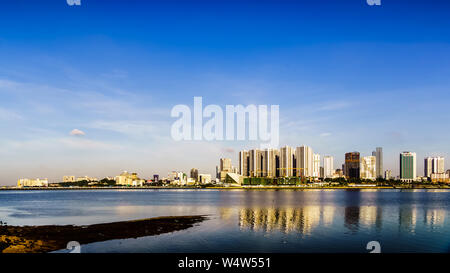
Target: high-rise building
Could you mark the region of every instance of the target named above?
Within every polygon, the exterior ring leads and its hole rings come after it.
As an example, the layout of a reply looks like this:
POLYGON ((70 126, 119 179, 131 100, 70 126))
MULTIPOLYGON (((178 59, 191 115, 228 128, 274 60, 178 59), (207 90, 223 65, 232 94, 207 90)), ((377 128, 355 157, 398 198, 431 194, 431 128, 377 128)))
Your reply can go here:
POLYGON ((377 176, 376 171, 376 163, 377 159, 376 156, 367 156, 361 158, 360 169, 360 178, 362 179, 366 179, 375 180, 377 176))
POLYGON ((232 167, 231 160, 230 158, 221 158, 220 161, 220 171, 232 172, 231 171, 232 167))
POLYGON ((250 161, 249 152, 245 150, 239 152, 239 174, 243 176, 250 176, 250 171, 249 165, 250 167, 250 161))
POLYGON ((444 174, 445 172, 445 159, 442 157, 426 157, 424 161, 424 176, 430 178, 432 174, 444 174))
POLYGON ((198 169, 194 168, 192 168, 190 172, 190 177, 196 181, 198 181, 198 169))
POLYGON ((384 177, 386 180, 390 180, 392 177, 392 171, 390 170, 386 170, 384 176, 384 177))
POLYGON ((226 176, 227 173, 232 172, 232 166, 231 159, 229 158, 221 158, 220 161, 220 173, 219 178, 222 182, 225 180, 226 176))
POLYGON ((325 156, 323 159, 324 177, 325 178, 332 178, 334 173, 334 158, 331 156, 325 156))
POLYGON ((268 176, 271 177, 280 177, 280 170, 281 166, 280 159, 280 151, 277 149, 269 149, 268 152, 268 157, 270 160, 269 164, 268 165, 268 176))
POLYGON ((372 156, 375 156, 376 158, 376 177, 379 178, 383 178, 384 173, 383 164, 383 151, 381 147, 377 147, 376 150, 377 151, 372 152, 372 156))
POLYGON ((416 153, 408 152, 402 152, 400 155, 400 178, 402 181, 411 182, 415 180, 417 176, 416 167, 416 153))
POLYGON ((283 177, 292 177, 294 173, 294 153, 292 148, 288 146, 287 146, 280 148, 280 176, 283 177))
POLYGON ((358 152, 351 152, 345 154, 345 162, 344 175, 348 178, 360 178, 360 153, 358 152))
MULTIPOLYGON (((304 145, 295 149, 296 171, 296 176, 313 177, 314 167, 314 154, 312 148, 304 145)), ((320 156, 319 158, 319 167, 320 165, 320 156)))
POLYGON ((312 176, 316 178, 320 177, 320 155, 318 154, 313 154, 313 172, 312 176))

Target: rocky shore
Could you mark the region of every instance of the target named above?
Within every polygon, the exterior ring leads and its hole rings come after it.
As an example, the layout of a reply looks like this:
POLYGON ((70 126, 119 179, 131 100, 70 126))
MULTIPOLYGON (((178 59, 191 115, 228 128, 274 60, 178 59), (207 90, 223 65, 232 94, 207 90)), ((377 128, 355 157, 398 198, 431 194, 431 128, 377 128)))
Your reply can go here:
POLYGON ((118 239, 136 238, 140 237, 157 235, 186 229, 192 227, 196 224, 205 220, 207 216, 187 216, 161 217, 128 221, 98 224, 82 226, 66 225, 24 226, 10 226, 6 225, 0 226, 0 253, 40 253, 49 252, 62 249, 66 249, 67 243, 71 241, 76 241, 82 244, 118 239))

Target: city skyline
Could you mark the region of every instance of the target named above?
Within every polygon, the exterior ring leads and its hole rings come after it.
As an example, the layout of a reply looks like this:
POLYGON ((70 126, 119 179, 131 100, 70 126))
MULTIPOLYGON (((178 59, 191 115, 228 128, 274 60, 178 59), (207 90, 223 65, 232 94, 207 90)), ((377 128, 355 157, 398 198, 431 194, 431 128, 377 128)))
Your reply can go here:
MULTIPOLYGON (((305 145, 294 147, 286 145, 277 149, 272 148, 243 150, 238 152, 238 161, 234 164, 232 158, 219 158, 219 165, 214 166, 217 182, 223 183, 226 179, 228 174, 238 174, 244 177, 266 177, 270 178, 283 177, 301 177, 317 179, 336 178, 344 177, 348 179, 354 178, 374 181, 378 178, 387 179, 398 179, 404 182, 410 182, 426 178, 432 181, 449 178, 450 170, 445 168, 445 158, 440 156, 436 157, 425 157, 423 175, 419 175, 417 171, 417 153, 406 151, 400 153, 399 176, 392 175, 392 170, 381 167, 377 163, 383 160, 383 148, 378 146, 371 156, 365 156, 356 151, 345 153, 345 162, 341 168, 334 168, 334 157, 328 155, 322 156, 313 152, 312 148, 305 145), (384 174, 380 177, 378 173, 384 174)), ((141 186, 152 177, 159 177, 173 181, 174 177, 189 177, 198 180, 198 176, 207 175, 210 181, 214 174, 199 174, 199 170, 195 167, 188 170, 172 170, 165 175, 160 173, 153 174, 146 179, 140 179, 135 172, 129 173, 124 169, 119 176, 101 176, 105 179, 114 180, 120 185, 126 185, 117 178, 127 179, 132 173, 135 177, 131 181, 139 181, 141 186)), ((44 178, 26 178, 22 177, 18 179, 17 185, 32 184, 32 183, 43 184, 83 181, 100 181, 101 179, 85 176, 64 175, 62 180, 48 181, 48 177, 44 178)), ((128 185, 134 185, 129 181, 128 185)), ((237 176, 232 179, 239 179, 237 176)))
POLYGON ((169 134, 174 119, 170 117, 170 109, 177 104, 191 105, 195 96, 202 96, 205 104, 228 105, 280 105, 280 143, 294 147, 304 143, 313 148, 316 154, 333 156, 335 169, 344 164, 344 153, 358 150, 362 156, 370 156, 376 147, 383 147, 383 167, 395 176, 399 174, 398 154, 404 151, 414 151, 417 155, 417 172, 422 174, 425 157, 450 157, 449 129, 445 125, 450 123, 450 80, 447 75, 450 70, 450 19, 444 11, 450 3, 444 2, 430 5, 408 1, 385 2, 380 10, 370 6, 363 1, 359 4, 331 1, 325 5, 302 1, 266 1, 258 6, 252 1, 213 1, 172 5, 166 1, 146 1, 127 5, 119 1, 93 1, 78 7, 70 7, 63 1, 48 1, 44 0, 18 5, 13 1, 4 1, 0 14, 0 61, 0 185, 14 185, 19 178, 48 177, 50 181, 56 181, 66 175, 102 177, 132 169, 148 179, 156 173, 163 176, 173 170, 182 170, 187 173, 193 167, 204 173, 214 174, 218 158, 231 158, 236 167, 238 151, 260 145, 251 141, 174 141, 169 134))

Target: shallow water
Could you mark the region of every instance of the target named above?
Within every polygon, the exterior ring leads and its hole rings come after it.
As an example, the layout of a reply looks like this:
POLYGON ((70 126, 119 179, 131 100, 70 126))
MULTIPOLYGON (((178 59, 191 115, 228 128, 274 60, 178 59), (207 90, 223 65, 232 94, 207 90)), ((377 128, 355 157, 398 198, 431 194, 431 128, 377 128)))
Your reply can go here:
POLYGON ((209 220, 189 229, 168 234, 132 239, 106 241, 84 245, 81 252, 295 252, 369 252, 366 248, 368 241, 379 241, 382 252, 450 252, 450 191, 442 190, 307 190, 303 191, 285 190, 171 190, 78 190, 56 191, 0 191, 0 220, 11 225, 73 224, 80 225, 138 219, 160 216, 191 215, 210 215, 209 220))

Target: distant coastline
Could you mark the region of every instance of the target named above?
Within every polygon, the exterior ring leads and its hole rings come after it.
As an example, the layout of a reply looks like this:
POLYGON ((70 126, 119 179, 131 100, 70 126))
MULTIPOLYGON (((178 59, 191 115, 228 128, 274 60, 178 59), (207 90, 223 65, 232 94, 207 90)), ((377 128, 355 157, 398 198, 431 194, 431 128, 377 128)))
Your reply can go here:
POLYGON ((0 191, 36 191, 69 190, 316 190, 320 189, 345 190, 368 189, 390 189, 394 190, 403 189, 441 189, 450 190, 450 185, 441 186, 439 185, 429 185, 399 186, 371 186, 366 186, 226 186, 204 187, 187 186, 181 187, 182 186, 174 187, 151 186, 135 187, 20 187, 4 187, 0 188, 0 191))

